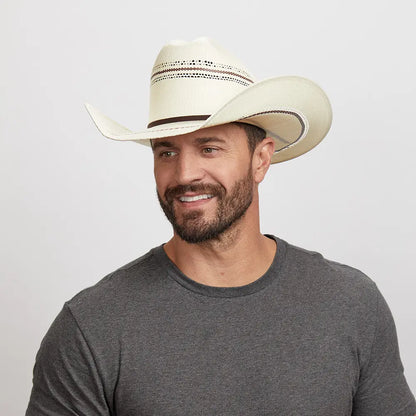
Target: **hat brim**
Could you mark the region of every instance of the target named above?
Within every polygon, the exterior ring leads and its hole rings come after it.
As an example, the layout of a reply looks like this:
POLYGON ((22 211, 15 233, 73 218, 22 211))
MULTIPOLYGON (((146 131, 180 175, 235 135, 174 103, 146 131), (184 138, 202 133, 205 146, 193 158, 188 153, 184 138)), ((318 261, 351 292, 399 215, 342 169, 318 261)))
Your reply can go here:
POLYGON ((86 107, 92 119, 99 130, 105 137, 115 140, 124 141, 133 141, 146 145, 150 145, 150 140, 190 133, 200 129, 233 122, 243 122, 255 125, 264 129, 269 137, 274 138, 276 150, 272 158, 272 164, 295 158, 307 152, 317 145, 326 135, 331 125, 332 119, 332 111, 328 98, 321 88, 310 80, 300 77, 290 76, 267 79, 253 84, 234 97, 204 121, 181 121, 156 126, 137 132, 133 132, 117 123, 106 116, 88 103, 86 107))

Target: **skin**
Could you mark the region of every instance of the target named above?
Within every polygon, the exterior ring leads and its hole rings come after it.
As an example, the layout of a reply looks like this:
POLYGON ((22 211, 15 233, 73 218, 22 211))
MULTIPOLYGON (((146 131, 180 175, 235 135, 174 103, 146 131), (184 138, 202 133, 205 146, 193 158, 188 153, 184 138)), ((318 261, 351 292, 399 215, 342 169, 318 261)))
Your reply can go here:
MULTIPOLYGON (((272 263, 276 249, 275 242, 261 234, 259 220, 259 202, 258 187, 269 168, 274 149, 274 141, 270 138, 265 138, 251 154, 244 130, 232 124, 225 124, 183 135, 153 140, 154 170, 157 190, 163 202, 166 202, 165 191, 179 185, 202 184, 222 185, 228 195, 237 182, 251 173, 250 179, 253 192, 252 201, 244 215, 217 238, 198 243, 190 243, 184 240, 174 231, 173 237, 163 246, 167 255, 185 275, 202 284, 219 287, 233 287, 246 285, 256 280, 265 273, 272 263)), ((197 209, 204 220, 209 221, 215 218, 218 201, 217 197, 190 202, 181 202, 178 195, 173 201, 173 206, 178 222, 182 223, 188 215, 197 209)), ((182 196, 196 196, 196 192, 187 192, 182 196)))

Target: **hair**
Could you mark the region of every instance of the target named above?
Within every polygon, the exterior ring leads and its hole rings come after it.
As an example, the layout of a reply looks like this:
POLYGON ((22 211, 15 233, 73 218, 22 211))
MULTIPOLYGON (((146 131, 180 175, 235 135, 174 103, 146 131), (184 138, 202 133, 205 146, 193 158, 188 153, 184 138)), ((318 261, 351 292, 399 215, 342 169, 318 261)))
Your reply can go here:
POLYGON ((263 141, 266 136, 266 131, 261 128, 254 125, 240 122, 235 122, 231 123, 234 124, 238 126, 244 130, 246 134, 248 141, 248 145, 251 153, 253 153, 257 145, 258 144, 262 141, 263 141))

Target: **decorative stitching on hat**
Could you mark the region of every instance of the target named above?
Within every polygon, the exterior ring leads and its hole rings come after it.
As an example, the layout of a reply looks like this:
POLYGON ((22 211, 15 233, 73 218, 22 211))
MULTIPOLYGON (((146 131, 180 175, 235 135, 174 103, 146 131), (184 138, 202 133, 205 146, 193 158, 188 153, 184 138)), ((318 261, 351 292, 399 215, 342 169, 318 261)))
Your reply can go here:
POLYGON ((245 119, 259 115, 267 114, 272 113, 281 113, 293 115, 299 120, 303 128, 305 127, 305 124, 303 120, 299 115, 299 114, 293 111, 285 110, 266 110, 268 111, 264 111, 253 114, 248 115, 241 118, 239 119, 245 119))
MULTIPOLYGON (((184 127, 184 126, 181 126, 177 127, 173 127, 158 129, 153 130, 149 130, 150 133, 154 132, 158 132, 172 130, 183 129, 184 127)), ((197 124, 193 125, 189 125, 185 126, 187 128, 200 127, 200 124, 197 124)))
POLYGON ((160 64, 154 67, 151 78, 151 83, 153 84, 162 80, 180 78, 201 78, 235 82, 247 87, 254 82, 248 73, 236 67, 229 65, 218 64, 211 61, 197 60, 192 60, 190 61, 176 61, 169 63, 160 64))
POLYGON ((265 111, 253 114, 240 118, 240 120, 242 120, 261 115, 273 113, 278 113, 289 114, 296 117, 301 125, 301 132, 297 139, 289 144, 287 140, 282 138, 276 134, 272 134, 272 136, 287 145, 282 148, 277 150, 273 153, 277 153, 287 148, 292 146, 300 140, 304 135, 306 130, 306 126, 303 118, 297 113, 292 111, 284 110, 267 110, 269 111, 265 111))
POLYGON ((297 116, 299 115, 296 112, 287 110, 266 110, 264 111, 263 111, 245 116, 242 118, 247 118, 259 115, 271 113, 282 113, 289 114, 297 116))
POLYGON ((183 73, 171 74, 167 74, 152 80, 152 85, 160 81, 168 79, 192 78, 200 78, 217 80, 221 81, 225 81, 234 82, 244 86, 248 86, 253 82, 246 82, 240 79, 227 76, 216 75, 204 73, 197 72, 195 73, 185 72, 183 73))
POLYGON ((214 62, 209 60, 197 59, 191 60, 185 60, 179 61, 179 60, 168 62, 164 62, 160 64, 154 66, 152 73, 154 75, 155 73, 168 68, 175 68, 180 69, 184 67, 195 66, 203 66, 207 68, 214 68, 231 71, 235 72, 247 78, 251 78, 251 75, 246 71, 240 68, 231 65, 214 62))
MULTIPOLYGON (((196 68, 189 67, 185 67, 187 68, 176 69, 178 68, 173 68, 164 70, 157 72, 152 75, 152 79, 155 78, 154 82, 156 82, 156 80, 159 80, 157 76, 161 74, 165 74, 169 72, 173 72, 194 71, 204 71, 212 73, 216 73, 228 75, 235 77, 241 78, 249 83, 253 83, 254 81, 247 77, 241 75, 237 73, 230 71, 216 70, 212 69, 208 69, 201 67, 194 67, 196 68)), ((206 74, 201 74, 195 73, 200 76, 207 77, 206 74)), ((185 74, 192 74, 192 72, 185 72, 185 74)))

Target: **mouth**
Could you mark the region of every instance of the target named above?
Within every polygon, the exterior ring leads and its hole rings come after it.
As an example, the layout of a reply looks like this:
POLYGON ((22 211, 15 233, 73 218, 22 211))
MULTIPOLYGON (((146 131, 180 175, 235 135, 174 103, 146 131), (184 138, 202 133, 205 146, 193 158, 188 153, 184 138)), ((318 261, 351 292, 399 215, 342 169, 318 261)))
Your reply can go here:
POLYGON ((182 202, 194 202, 202 200, 207 200, 212 198, 214 196, 211 194, 199 194, 201 195, 184 196, 180 196, 179 199, 182 202))

